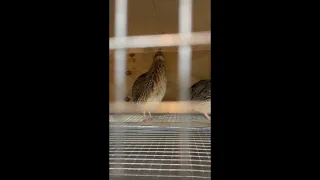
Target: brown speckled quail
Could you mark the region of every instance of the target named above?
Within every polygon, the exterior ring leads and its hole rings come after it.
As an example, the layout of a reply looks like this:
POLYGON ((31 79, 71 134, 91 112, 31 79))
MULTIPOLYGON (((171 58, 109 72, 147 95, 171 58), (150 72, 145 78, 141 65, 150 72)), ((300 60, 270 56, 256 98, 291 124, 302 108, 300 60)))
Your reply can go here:
MULTIPOLYGON (((190 100, 196 101, 200 101, 199 105, 198 106, 206 105, 210 105, 211 103, 211 80, 200 80, 200 81, 191 86, 190 91, 190 100)), ((206 113, 203 114, 210 120, 210 118, 208 114, 206 113)))
MULTIPOLYGON (((154 102, 152 103, 161 102, 166 92, 166 83, 167 85, 166 70, 164 64, 164 56, 162 52, 158 51, 155 55, 153 59, 153 62, 148 72, 145 73, 139 76, 135 82, 132 88, 132 101, 138 104, 138 107, 143 110, 144 118, 145 116, 145 107, 144 105, 149 102, 154 102)), ((149 111, 150 118, 146 118, 145 120, 151 120, 151 114, 149 111)))

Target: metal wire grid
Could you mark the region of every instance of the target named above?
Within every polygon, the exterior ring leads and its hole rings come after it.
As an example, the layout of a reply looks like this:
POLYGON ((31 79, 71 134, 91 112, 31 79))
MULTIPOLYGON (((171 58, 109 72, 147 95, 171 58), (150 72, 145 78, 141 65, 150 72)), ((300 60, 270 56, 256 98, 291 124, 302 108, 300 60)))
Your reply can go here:
POLYGON ((148 126, 169 127, 181 127, 181 123, 183 123, 184 127, 195 128, 201 128, 210 127, 211 123, 204 115, 194 114, 189 115, 179 114, 153 114, 152 116, 152 120, 150 120, 144 121, 144 119, 143 115, 132 114, 118 115, 114 114, 116 115, 110 115, 110 117, 109 121, 111 126, 116 125, 120 122, 121 122, 122 126, 148 126))
POLYGON ((110 164, 110 179, 183 179, 210 179, 211 169, 211 146, 210 129, 208 128, 196 129, 184 129, 184 131, 189 137, 185 139, 181 139, 181 133, 180 129, 174 128, 146 128, 142 129, 138 127, 127 127, 120 142, 118 142, 118 132, 114 130, 110 130, 109 160, 110 164), (189 145, 181 145, 181 142, 185 142, 189 145))

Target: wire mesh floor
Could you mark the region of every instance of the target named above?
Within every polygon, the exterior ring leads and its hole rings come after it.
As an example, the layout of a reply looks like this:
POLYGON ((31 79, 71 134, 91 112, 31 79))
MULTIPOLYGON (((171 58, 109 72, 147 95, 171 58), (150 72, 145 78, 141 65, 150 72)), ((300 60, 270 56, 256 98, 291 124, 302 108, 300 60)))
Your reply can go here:
POLYGON ((200 179, 211 179, 211 129, 207 127, 205 128, 193 128, 196 126, 180 127, 173 127, 165 123, 177 125, 182 121, 188 119, 195 122, 185 124, 197 124, 197 121, 203 121, 199 116, 179 115, 181 117, 175 117, 178 115, 169 115, 162 117, 155 118, 151 121, 158 119, 157 123, 162 125, 157 127, 153 124, 150 126, 139 126, 130 120, 135 120, 131 115, 124 115, 120 116, 112 116, 114 121, 121 121, 125 123, 125 126, 117 126, 111 122, 109 141, 109 147, 110 179, 117 180, 134 180, 138 179, 151 180, 155 179, 159 180, 170 179, 174 180, 179 179, 195 180, 200 179), (171 119, 174 122, 164 122, 171 119))
MULTIPOLYGON (((152 120, 150 120, 144 121, 144 118, 142 114, 135 115, 131 114, 127 114, 125 115, 110 115, 110 119, 109 121, 111 126, 114 125, 118 125, 120 124, 124 126, 134 126, 132 125, 141 126, 151 126, 172 127, 181 127, 183 124, 183 127, 190 127, 199 128, 210 127, 212 122, 208 120, 204 115, 198 114, 187 115, 181 114, 152 114, 152 120)), ((145 117, 149 117, 148 113, 145 117)))

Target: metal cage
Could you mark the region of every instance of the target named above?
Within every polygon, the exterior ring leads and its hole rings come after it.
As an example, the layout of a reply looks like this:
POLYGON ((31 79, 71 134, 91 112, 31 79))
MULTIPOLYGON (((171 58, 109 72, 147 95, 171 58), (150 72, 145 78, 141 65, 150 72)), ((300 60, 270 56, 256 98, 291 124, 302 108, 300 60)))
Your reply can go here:
MULTIPOLYGON (((113 51, 115 58, 115 74, 116 102, 110 105, 110 112, 109 119, 110 125, 109 136, 110 142, 109 147, 110 179, 211 179, 211 135, 210 121, 203 115, 192 112, 194 105, 188 101, 188 88, 190 87, 191 61, 191 46, 195 45, 210 44, 211 31, 193 33, 191 29, 192 25, 192 0, 179 0, 179 34, 173 34, 152 35, 144 36, 127 36, 127 0, 115 0, 115 37, 109 39, 110 47, 109 52, 113 51), (125 73, 127 48, 165 47, 178 46, 179 78, 179 84, 181 91, 179 95, 180 102, 162 102, 163 106, 154 111, 154 120, 151 122, 142 122, 142 115, 135 112, 133 107, 127 103, 124 103, 125 95, 125 73)), ((210 109, 210 104, 203 108, 210 109)))

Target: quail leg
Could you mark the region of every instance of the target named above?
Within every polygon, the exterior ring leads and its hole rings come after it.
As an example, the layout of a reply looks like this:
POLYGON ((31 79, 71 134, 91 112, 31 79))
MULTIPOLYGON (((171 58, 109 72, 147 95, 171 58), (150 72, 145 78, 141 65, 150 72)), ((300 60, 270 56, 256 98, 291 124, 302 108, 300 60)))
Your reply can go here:
POLYGON ((149 118, 144 118, 144 121, 151 120, 152 120, 151 112, 149 112, 149 118))
POLYGON ((211 120, 210 116, 208 114, 204 113, 204 114, 208 120, 211 120))
MULTIPOLYGON (((143 113, 143 121, 150 120, 150 118, 149 118, 145 115, 145 110, 143 113)), ((149 114, 151 118, 150 112, 149 114)))

